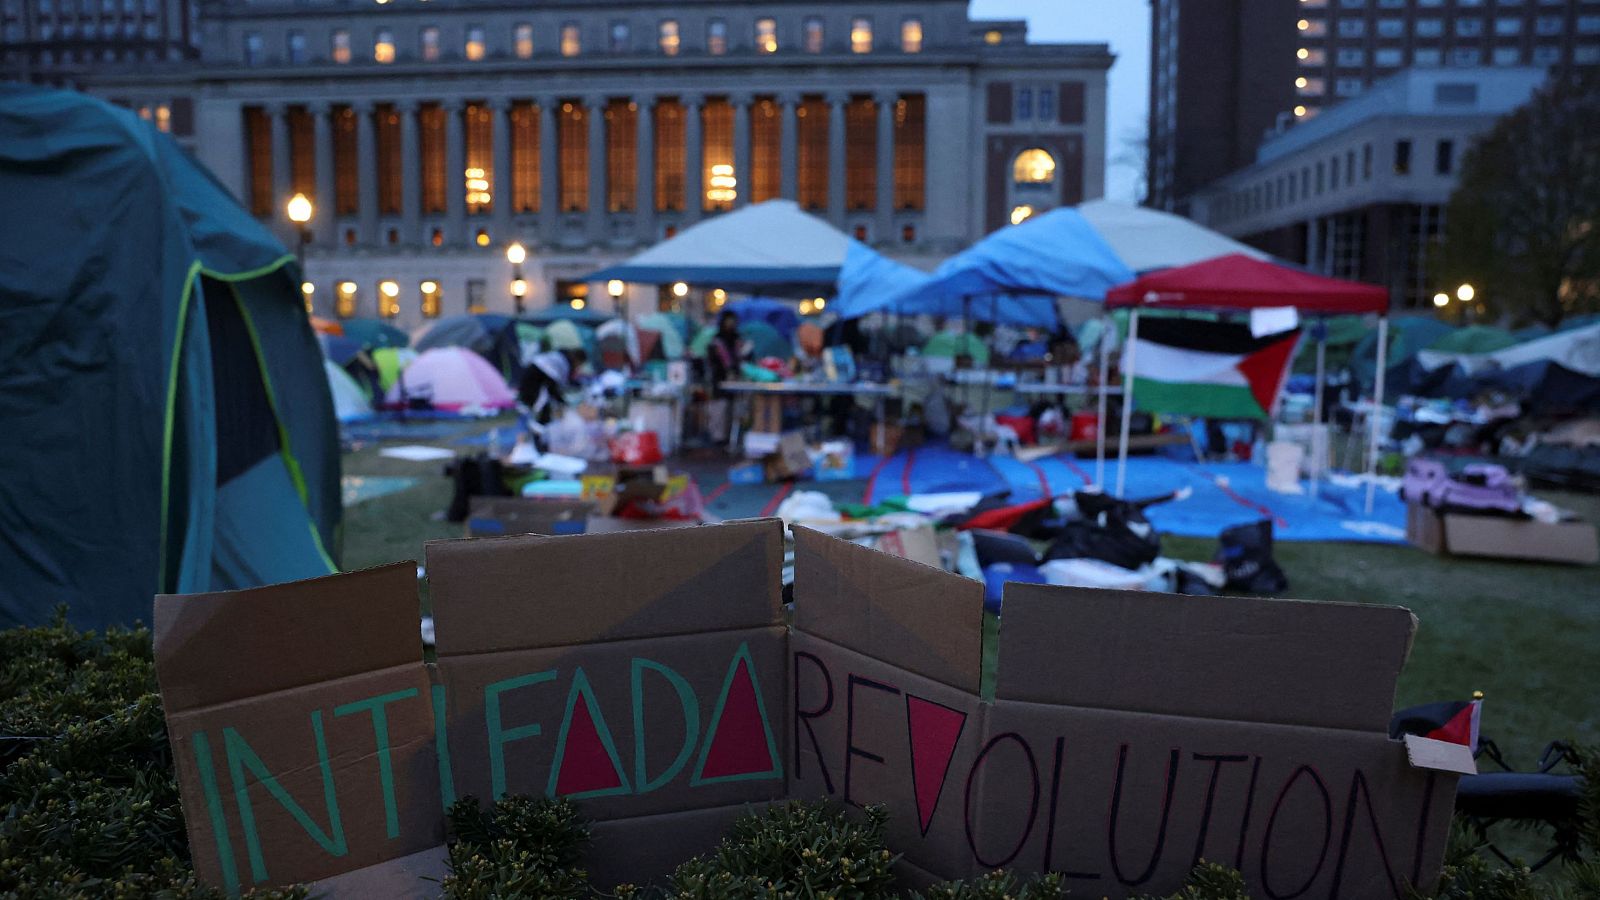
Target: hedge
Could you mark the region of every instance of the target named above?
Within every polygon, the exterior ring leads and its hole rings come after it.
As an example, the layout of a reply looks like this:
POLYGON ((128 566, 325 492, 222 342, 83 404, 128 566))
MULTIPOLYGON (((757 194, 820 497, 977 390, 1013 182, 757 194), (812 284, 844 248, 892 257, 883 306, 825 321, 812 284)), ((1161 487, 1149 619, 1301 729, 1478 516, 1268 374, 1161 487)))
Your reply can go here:
MULTIPOLYGON (((0 631, 0 896, 220 900, 223 892, 197 882, 191 867, 175 777, 156 685, 148 630, 115 630, 102 634, 79 632, 60 619, 49 627, 0 631)), ((487 808, 470 797, 449 810, 449 875, 442 885, 443 896, 457 900, 497 898, 662 897, 690 900, 820 898, 936 900, 1044 900, 1068 895, 1058 875, 1022 878, 1007 872, 911 891, 893 875, 897 857, 884 841, 888 811, 878 808, 850 817, 831 804, 790 802, 741 817, 714 852, 683 862, 663 884, 644 888, 624 886, 605 894, 592 887, 582 864, 590 833, 574 806, 564 801, 509 797, 487 808)), ((1523 900, 1543 896, 1600 897, 1600 768, 1591 754, 1583 808, 1583 858, 1566 864, 1561 885, 1537 878, 1525 869, 1493 865, 1457 830, 1435 897, 1447 900, 1523 900)), ((1243 877, 1230 869, 1202 863, 1172 900, 1230 900, 1247 896, 1243 877)), ((250 892, 260 900, 310 897, 305 887, 250 892)))

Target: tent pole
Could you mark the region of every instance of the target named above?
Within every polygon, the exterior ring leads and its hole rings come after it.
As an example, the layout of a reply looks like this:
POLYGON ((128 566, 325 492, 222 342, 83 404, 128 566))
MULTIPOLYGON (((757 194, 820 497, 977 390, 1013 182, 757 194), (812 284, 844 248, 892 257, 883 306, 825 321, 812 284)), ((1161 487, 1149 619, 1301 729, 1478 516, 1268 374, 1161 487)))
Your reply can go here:
POLYGON ((1134 366, 1137 343, 1139 316, 1139 308, 1135 306, 1130 316, 1129 334, 1124 359, 1122 405, 1117 478, 1116 483, 1116 496, 1120 498, 1124 495, 1125 481, 1134 394, 1133 384, 1134 378, 1134 366))
POLYGON ((1387 343, 1388 325, 1387 316, 1385 312, 1380 318, 1378 326, 1378 348, 1373 403, 1369 420, 1370 439, 1368 465, 1368 479, 1366 495, 1365 512, 1370 517, 1374 508, 1380 437, 1380 422, 1385 383, 1387 360, 1387 343))
POLYGON ((1311 435, 1311 448, 1313 459, 1311 469, 1311 494, 1314 498, 1319 496, 1320 478, 1324 464, 1326 452, 1326 441, 1322 441, 1321 453, 1319 450, 1319 436, 1321 431, 1323 416, 1323 397, 1325 385, 1325 322, 1319 324, 1323 327, 1324 331, 1318 338, 1316 358, 1316 373, 1314 393, 1313 424, 1311 435))
POLYGON ((1095 488, 1103 493, 1105 485, 1104 474, 1106 450, 1106 433, 1108 370, 1110 358, 1111 331, 1114 327, 1114 320, 1108 312, 1104 318, 1098 346, 1099 363, 1098 367, 1097 418, 1095 488))

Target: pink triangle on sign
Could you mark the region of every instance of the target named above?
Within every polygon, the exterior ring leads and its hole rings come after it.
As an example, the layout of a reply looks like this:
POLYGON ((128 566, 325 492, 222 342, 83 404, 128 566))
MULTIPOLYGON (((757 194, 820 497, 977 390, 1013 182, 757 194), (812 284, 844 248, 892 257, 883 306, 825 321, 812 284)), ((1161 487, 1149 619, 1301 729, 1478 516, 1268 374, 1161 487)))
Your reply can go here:
POLYGON ((769 730, 751 672, 749 653, 741 648, 725 690, 724 699, 711 725, 710 742, 701 759, 697 780, 702 781, 724 780, 770 774, 778 770, 769 730))
POLYGON ((938 803, 949 767, 966 719, 966 713, 907 693, 906 701, 913 784, 921 833, 926 835, 938 803))
POLYGON ((611 792, 626 788, 626 784, 618 770, 612 753, 596 725, 590 699, 587 693, 582 693, 582 702, 573 704, 571 722, 560 750, 559 769, 555 790, 556 796, 589 795, 598 792, 611 792))

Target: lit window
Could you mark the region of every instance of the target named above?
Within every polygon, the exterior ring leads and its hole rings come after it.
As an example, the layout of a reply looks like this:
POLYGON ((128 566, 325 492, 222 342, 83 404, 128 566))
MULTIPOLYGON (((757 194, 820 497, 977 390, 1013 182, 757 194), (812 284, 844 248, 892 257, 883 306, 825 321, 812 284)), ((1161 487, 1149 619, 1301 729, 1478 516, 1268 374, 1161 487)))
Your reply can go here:
POLYGON ((399 283, 393 280, 383 280, 378 283, 379 303, 379 314, 384 318, 395 318, 399 312, 399 283))
POLYGON ((803 38, 804 48, 807 53, 817 54, 823 52, 825 48, 825 26, 821 17, 813 16, 806 18, 803 25, 803 38))
POLYGON ((165 104, 161 104, 155 107, 154 114, 154 121, 157 129, 162 132, 167 133, 171 131, 171 110, 169 105, 165 104))
POLYGON ((755 21, 755 43, 758 54, 774 54, 778 48, 775 18, 762 18, 755 21))
POLYGON ((392 63, 395 58, 395 47, 393 33, 390 29, 380 29, 375 33, 373 56, 375 62, 382 64, 392 63))
POLYGON ((480 229, 476 232, 474 240, 477 246, 482 247, 488 247, 491 242, 490 235, 486 229, 480 229))
POLYGON ((351 50, 350 35, 348 31, 343 29, 336 29, 331 34, 331 55, 334 62, 338 64, 348 64, 351 60, 351 50))
POLYGON ((1025 204, 1014 207, 1010 213, 1010 221, 1012 225, 1018 225, 1030 218, 1035 214, 1035 209, 1030 205, 1025 204))
POLYGON ((911 18, 903 21, 901 25, 901 50, 905 53, 920 53, 923 46, 923 28, 921 19, 911 18))
POLYGON ((658 45, 662 54, 668 56, 675 56, 679 54, 681 44, 680 37, 679 22, 674 19, 660 21, 658 32, 658 45))
POLYGON ((421 312, 423 317, 430 319, 436 318, 440 315, 442 304, 441 292, 439 283, 435 280, 423 280, 419 285, 421 296, 421 312))
POLYGON ((1002 33, 998 30, 988 30, 984 36, 984 42, 989 46, 999 45, 1003 39, 1002 33))
POLYGON ((610 24, 608 34, 609 38, 608 47, 610 54, 625 54, 631 52, 631 30, 629 24, 624 21, 614 21, 610 24))
POLYGON ((251 31, 244 34, 244 61, 247 66, 259 65, 261 61, 263 42, 262 37, 259 32, 251 31))
POLYGON ((286 38, 288 62, 295 65, 304 64, 307 59, 305 32, 297 30, 290 30, 286 38))
POLYGON ((352 281, 340 281, 337 286, 337 293, 335 313, 339 318, 349 318, 356 315, 358 303, 358 285, 352 281))
POLYGON ((513 36, 514 51, 518 59, 530 59, 534 54, 534 37, 533 26, 529 23, 519 23, 514 27, 513 36))
POLYGON ((485 35, 483 25, 468 25, 466 31, 466 37, 464 49, 465 59, 472 61, 483 60, 486 54, 485 35))
POLYGON ((707 22, 706 43, 707 52, 711 55, 724 55, 727 51, 727 25, 724 19, 712 19, 707 22))
POLYGON ((435 61, 439 59, 440 53, 440 31, 438 27, 428 26, 422 29, 420 33, 420 46, 422 59, 426 61, 435 61))
POLYGON ((561 25, 560 38, 560 52, 563 57, 575 57, 581 54, 581 37, 580 26, 575 22, 568 22, 561 25))
POLYGON ((871 53, 873 47, 873 28, 871 19, 866 17, 857 17, 852 20, 850 36, 852 52, 859 54, 871 53))
POLYGON ((1037 148, 1025 150, 1016 157, 1013 168, 1013 180, 1019 184, 1052 184, 1055 179, 1056 161, 1047 151, 1037 148))

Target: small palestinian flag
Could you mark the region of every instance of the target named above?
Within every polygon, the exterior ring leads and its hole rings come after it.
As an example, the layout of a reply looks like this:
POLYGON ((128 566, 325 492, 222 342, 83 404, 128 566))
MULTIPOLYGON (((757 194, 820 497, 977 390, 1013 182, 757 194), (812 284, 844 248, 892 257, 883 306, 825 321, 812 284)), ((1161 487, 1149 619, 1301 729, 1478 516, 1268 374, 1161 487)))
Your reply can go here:
POLYGON ((1408 733, 1432 739, 1466 746, 1476 754, 1478 747, 1482 699, 1475 699, 1468 701, 1444 701, 1410 708, 1398 713, 1391 725, 1391 736, 1408 733))
POLYGON ((1256 338, 1246 324, 1189 319, 1141 317, 1132 373, 1135 408, 1143 411, 1230 419, 1269 418, 1287 376, 1300 334, 1298 329, 1256 338))

